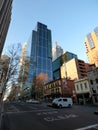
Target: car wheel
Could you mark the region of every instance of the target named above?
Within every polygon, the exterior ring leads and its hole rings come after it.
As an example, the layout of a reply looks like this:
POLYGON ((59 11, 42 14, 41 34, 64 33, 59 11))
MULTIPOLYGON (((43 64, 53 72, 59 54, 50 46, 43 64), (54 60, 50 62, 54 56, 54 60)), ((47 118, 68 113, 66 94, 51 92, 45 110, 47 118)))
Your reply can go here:
POLYGON ((70 104, 67 106, 71 108, 71 104, 70 104))
POLYGON ((62 105, 60 103, 59 108, 62 108, 62 105))

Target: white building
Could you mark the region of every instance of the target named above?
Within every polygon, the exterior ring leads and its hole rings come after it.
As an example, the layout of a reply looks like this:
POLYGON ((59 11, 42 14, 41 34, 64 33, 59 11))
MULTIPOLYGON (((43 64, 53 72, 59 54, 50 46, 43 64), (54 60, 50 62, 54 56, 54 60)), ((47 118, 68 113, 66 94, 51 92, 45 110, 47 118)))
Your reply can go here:
POLYGON ((52 51, 52 61, 56 60, 57 58, 63 54, 63 50, 57 43, 56 41, 54 48, 53 46, 52 51))
POLYGON ((80 79, 79 79, 75 81, 74 82, 75 86, 75 90, 77 97, 78 104, 79 103, 81 103, 81 100, 83 104, 86 104, 88 100, 89 102, 91 95, 91 90, 89 85, 89 81, 87 77, 84 78, 80 79))

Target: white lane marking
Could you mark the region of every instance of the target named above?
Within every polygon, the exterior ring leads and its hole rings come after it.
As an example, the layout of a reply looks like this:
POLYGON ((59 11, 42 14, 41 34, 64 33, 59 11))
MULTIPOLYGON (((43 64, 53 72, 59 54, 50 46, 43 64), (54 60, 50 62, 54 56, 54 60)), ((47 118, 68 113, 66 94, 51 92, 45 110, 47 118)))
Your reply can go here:
POLYGON ((50 111, 46 112, 40 112, 36 114, 40 116, 41 115, 48 115, 57 114, 59 112, 57 111, 50 111))
POLYGON ((94 128, 96 129, 98 126, 98 124, 93 124, 95 125, 92 125, 80 128, 74 130, 85 130, 89 129, 94 128))
POLYGON ((54 116, 50 117, 45 117, 44 120, 48 122, 51 122, 59 120, 63 120, 71 118, 75 118, 79 116, 74 114, 68 114, 70 115, 64 114, 66 115, 61 115, 53 117, 54 116))

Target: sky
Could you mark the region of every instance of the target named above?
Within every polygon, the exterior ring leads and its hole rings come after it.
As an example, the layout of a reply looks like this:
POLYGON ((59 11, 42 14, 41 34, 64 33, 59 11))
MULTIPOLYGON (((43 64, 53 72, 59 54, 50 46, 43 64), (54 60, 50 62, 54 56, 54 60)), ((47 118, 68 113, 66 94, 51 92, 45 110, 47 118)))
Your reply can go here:
POLYGON ((3 52, 6 53, 8 47, 12 45, 13 44, 19 43, 23 44, 24 42, 28 41, 29 38, 32 30, 34 30, 38 21, 46 25, 47 25, 48 29, 50 29, 52 33, 52 47, 54 47, 56 41, 57 43, 58 41, 58 45, 62 47, 64 51, 68 51, 77 54, 78 58, 85 61, 86 62, 88 62, 85 45, 84 42, 85 38, 88 33, 93 32, 94 28, 98 26, 98 0, 13 0, 11 21, 6 39, 4 48, 3 52))

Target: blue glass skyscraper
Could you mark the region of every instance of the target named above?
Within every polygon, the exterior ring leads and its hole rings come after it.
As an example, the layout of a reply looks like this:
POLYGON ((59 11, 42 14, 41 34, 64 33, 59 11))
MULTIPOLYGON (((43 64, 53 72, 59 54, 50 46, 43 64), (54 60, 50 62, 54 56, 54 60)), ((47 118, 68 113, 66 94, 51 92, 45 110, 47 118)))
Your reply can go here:
POLYGON ((48 78, 48 81, 52 80, 53 76, 52 78, 52 45, 51 30, 48 29, 46 25, 43 24, 38 22, 37 25, 36 29, 32 31, 31 35, 27 43, 26 54, 25 60, 29 62, 28 72, 28 76, 26 84, 27 87, 31 87, 32 85, 33 78, 42 73, 45 74, 47 74, 48 78))

